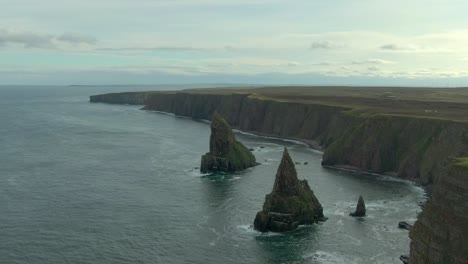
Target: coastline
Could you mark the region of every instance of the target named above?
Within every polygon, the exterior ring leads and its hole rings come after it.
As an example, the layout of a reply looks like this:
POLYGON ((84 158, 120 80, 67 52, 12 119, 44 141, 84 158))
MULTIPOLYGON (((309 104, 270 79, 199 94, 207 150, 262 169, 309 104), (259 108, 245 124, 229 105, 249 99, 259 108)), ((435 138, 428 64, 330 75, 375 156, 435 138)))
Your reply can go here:
MULTIPOLYGON (((416 186, 423 187, 426 196, 430 196, 415 224, 418 228, 410 232, 412 263, 437 263, 445 258, 444 252, 453 251, 453 263, 465 263, 468 259, 468 251, 463 249, 463 236, 454 240, 444 234, 448 233, 468 235, 468 230, 462 231, 468 224, 467 216, 459 213, 468 210, 468 204, 453 205, 446 207, 445 203, 452 204, 453 196, 460 201, 468 200, 468 183, 463 176, 468 170, 453 169, 453 157, 468 157, 468 122, 458 119, 461 115, 468 116, 468 102, 432 102, 424 98, 401 101, 390 99, 360 97, 360 91, 369 92, 364 88, 350 88, 350 92, 358 93, 345 98, 325 96, 318 98, 313 94, 326 91, 316 87, 310 88, 310 95, 295 97, 293 90, 281 90, 281 94, 267 93, 261 89, 243 90, 241 94, 231 90, 201 90, 170 92, 131 93, 128 98, 131 104, 144 103, 142 110, 150 110, 197 120, 207 120, 215 110, 219 113, 240 133, 245 133, 268 138, 297 142, 315 150, 322 149, 322 166, 326 168, 351 171, 411 182, 416 186), (432 107, 447 107, 443 117, 423 116, 433 113, 425 110, 432 107), (446 217, 457 219, 452 225, 437 219, 446 217), (353 106, 343 105, 343 102, 365 104, 353 106), (407 108, 400 111, 399 105, 407 108), (434 247, 438 249, 429 254, 434 247)), ((117 103, 127 102, 124 94, 106 94, 90 97, 90 102, 117 103)), ((266 92, 277 92, 278 87, 266 88, 266 92)), ((420 91, 400 88, 416 94, 420 91)))

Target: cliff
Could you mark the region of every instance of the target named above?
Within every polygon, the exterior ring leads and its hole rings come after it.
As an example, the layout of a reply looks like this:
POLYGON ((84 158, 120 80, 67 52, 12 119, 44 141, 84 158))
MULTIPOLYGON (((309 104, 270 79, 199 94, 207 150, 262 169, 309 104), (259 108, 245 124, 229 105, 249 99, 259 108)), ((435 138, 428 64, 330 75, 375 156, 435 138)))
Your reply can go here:
POLYGON ((216 112, 213 115, 211 124, 210 147, 210 152, 209 152, 202 156, 201 166, 200 169, 202 173, 213 172, 231 172, 243 170, 256 165, 256 160, 253 154, 241 143, 236 140, 231 128, 227 122, 216 112))
MULTIPOLYGON (((145 93, 145 109, 168 112, 197 119, 209 119, 214 111, 218 111, 233 127, 249 132, 264 135, 301 140, 324 150, 323 166, 342 166, 372 172, 390 174, 425 185, 430 189, 433 185, 437 191, 451 197, 463 195, 464 189, 451 187, 444 182, 449 181, 454 172, 451 158, 468 156, 468 89, 354 88, 279 88, 275 87, 258 89, 204 90, 145 93)), ((411 236, 414 246, 411 255, 412 259, 430 258, 427 249, 427 236, 422 235, 429 229, 442 230, 449 227, 442 221, 433 221, 427 220, 432 207, 428 206, 421 215, 411 236), (427 229, 419 227, 424 222, 427 229)), ((100 96, 98 102, 115 102, 114 94, 100 96)), ((458 171, 459 181, 466 185, 466 172, 458 171)), ((433 195, 431 202, 444 201, 442 195, 433 195)), ((449 219, 456 214, 453 210, 447 210, 443 215, 449 219)), ((458 203, 459 210, 468 211, 468 206, 464 203, 458 203)), ((465 229, 458 226, 464 236, 468 236, 465 229)), ((445 240, 451 246, 452 240, 445 240)))
POLYGON ((123 104, 140 105, 144 105, 147 94, 148 93, 142 92, 125 92, 121 93, 116 93, 90 96, 90 102, 104 102, 112 104, 123 104))
MULTIPOLYGON (((130 92, 129 103, 136 102, 135 98, 145 98, 145 105, 143 109, 168 112, 197 119, 210 119, 213 112, 218 111, 234 128, 263 135, 302 140, 309 143, 315 147, 324 149, 323 166, 344 166, 371 172, 390 174, 425 185, 432 185, 436 176, 445 172, 448 158, 468 155, 468 123, 445 119, 371 112, 349 106, 277 100, 263 97, 255 94, 245 93, 219 94, 214 92, 210 93, 204 91, 199 93, 187 92, 142 93, 138 96, 130 92)), ((92 101, 109 102, 114 103, 122 100, 125 95, 119 94, 111 94, 92 97, 92 101)))
POLYGON ((410 263, 415 264, 464 264, 468 263, 468 172, 468 158, 462 159, 455 159, 451 165, 449 171, 442 177, 439 176, 434 188, 433 194, 423 211, 418 217, 418 220, 410 231, 411 245, 410 263))
POLYGON ((296 229, 298 225, 311 224, 320 221, 324 219, 322 207, 318 200, 309 186, 307 180, 300 181, 297 176, 295 166, 286 148, 285 147, 282 159, 278 168, 273 189, 271 193, 266 196, 262 211, 258 212, 254 221, 254 228, 259 231, 264 232, 268 231, 277 232, 281 232, 290 231, 296 229))

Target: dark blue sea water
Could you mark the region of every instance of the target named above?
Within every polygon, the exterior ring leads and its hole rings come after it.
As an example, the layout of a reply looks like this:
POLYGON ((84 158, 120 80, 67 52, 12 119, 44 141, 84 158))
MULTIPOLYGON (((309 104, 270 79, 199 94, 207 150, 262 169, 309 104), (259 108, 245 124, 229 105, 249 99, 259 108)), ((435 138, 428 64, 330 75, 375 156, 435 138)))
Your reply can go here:
POLYGON ((407 231, 398 229, 397 224, 400 220, 414 221, 419 210, 418 203, 424 199, 424 192, 411 184, 386 177, 325 169, 320 166, 321 154, 297 143, 238 134, 240 141, 255 149, 254 153, 262 165, 234 175, 204 176, 197 171, 201 156, 208 150, 209 124, 171 115, 139 110, 139 106, 96 104, 89 103, 89 95, 107 92, 159 89, 178 89, 182 87, 5 87, 0 87, 0 263, 165 263, 360 263, 399 263, 399 255, 408 253, 409 243, 407 231), (329 221, 285 234, 261 234, 254 231, 252 225, 256 212, 261 209, 265 195, 271 191, 277 166, 284 146, 289 147, 293 160, 309 165, 297 165, 299 176, 306 179, 322 204, 329 221), (347 216, 354 208, 360 193, 365 197, 369 215, 361 220, 347 216))

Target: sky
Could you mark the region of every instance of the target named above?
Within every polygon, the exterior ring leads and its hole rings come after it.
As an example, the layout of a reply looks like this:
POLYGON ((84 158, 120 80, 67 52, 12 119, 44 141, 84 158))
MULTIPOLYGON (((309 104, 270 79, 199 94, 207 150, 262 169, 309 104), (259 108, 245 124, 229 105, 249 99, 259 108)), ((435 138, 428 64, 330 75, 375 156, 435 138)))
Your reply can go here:
POLYGON ((173 83, 241 83, 264 84, 359 85, 464 86, 468 86, 468 0, 288 0, 137 0, 0 0, 0 85, 19 84, 51 84, 55 85, 78 84, 150 84, 173 83))

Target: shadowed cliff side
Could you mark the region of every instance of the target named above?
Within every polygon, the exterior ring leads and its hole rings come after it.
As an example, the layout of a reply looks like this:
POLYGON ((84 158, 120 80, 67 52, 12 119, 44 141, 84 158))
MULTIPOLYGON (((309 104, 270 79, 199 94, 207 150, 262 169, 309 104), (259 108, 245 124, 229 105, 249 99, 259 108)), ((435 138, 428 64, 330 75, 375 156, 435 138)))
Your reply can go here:
POLYGON ((468 158, 455 159, 446 175, 439 177, 434 189, 432 196, 410 232, 411 244, 410 264, 464 264, 468 263, 468 172, 468 158))
POLYGON ((202 173, 213 172, 231 172, 243 170, 256 165, 256 160, 253 154, 241 143, 236 140, 231 128, 225 120, 215 111, 211 124, 210 148, 210 152, 202 156, 201 166, 200 169, 202 173))
POLYGON ((254 228, 259 231, 264 232, 268 231, 277 232, 283 232, 296 229, 298 225, 309 224, 324 220, 323 211, 322 207, 318 200, 309 186, 307 180, 300 181, 297 177, 297 173, 293 162, 286 148, 285 147, 281 162, 278 168, 273 189, 271 193, 266 196, 262 211, 258 212, 254 221, 254 228))

